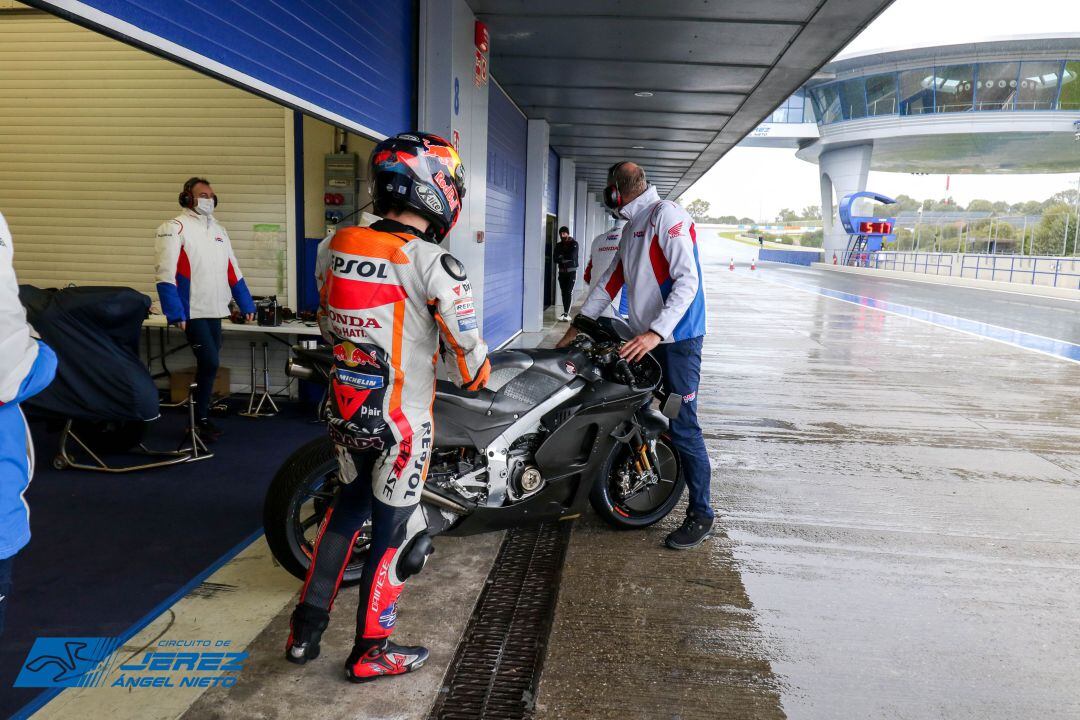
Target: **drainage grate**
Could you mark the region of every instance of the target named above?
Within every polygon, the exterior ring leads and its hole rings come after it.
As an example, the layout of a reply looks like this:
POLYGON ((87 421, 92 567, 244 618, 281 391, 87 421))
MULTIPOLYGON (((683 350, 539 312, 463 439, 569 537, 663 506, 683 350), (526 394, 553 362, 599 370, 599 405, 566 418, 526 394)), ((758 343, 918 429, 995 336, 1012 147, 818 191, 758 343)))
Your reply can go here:
POLYGON ((569 523, 557 521, 508 531, 490 573, 429 720, 503 720, 526 719, 533 717, 535 695, 546 650, 570 528, 569 523))

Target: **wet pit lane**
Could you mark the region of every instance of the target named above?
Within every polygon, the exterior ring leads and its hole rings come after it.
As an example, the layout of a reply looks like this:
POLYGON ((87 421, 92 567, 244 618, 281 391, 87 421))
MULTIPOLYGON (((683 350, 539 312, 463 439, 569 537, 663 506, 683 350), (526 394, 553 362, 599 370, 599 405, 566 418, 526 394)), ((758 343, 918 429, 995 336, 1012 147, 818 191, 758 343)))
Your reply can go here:
MULTIPOLYGON (((705 345, 700 414, 714 468, 713 503, 718 511, 718 536, 696 552, 674 553, 658 546, 678 517, 650 530, 616 534, 587 518, 574 531, 538 702, 540 718, 1080 718, 1080 404, 1080 365, 792 287, 792 270, 767 264, 752 273, 744 266, 728 271, 729 248, 702 244, 709 295, 709 336, 705 345)), ((1009 321, 1031 332, 1070 327, 1059 312, 1010 296, 1011 308, 1025 303, 1032 318, 1009 321)), ((883 288, 893 302, 930 305, 923 295, 950 296, 953 289, 925 285, 901 298, 902 288, 883 288)), ((802 286, 833 282, 829 271, 798 270, 802 286)), ((876 278, 859 278, 860 294, 874 297, 876 278)), ((965 315, 938 298, 930 309, 965 315)))

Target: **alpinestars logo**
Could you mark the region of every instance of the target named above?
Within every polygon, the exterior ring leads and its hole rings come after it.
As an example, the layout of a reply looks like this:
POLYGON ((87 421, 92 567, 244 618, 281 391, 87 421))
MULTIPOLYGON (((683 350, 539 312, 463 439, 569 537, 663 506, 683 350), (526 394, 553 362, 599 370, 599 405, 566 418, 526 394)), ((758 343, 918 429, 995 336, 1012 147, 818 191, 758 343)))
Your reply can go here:
POLYGON ((673 239, 679 236, 682 232, 682 228, 684 223, 682 221, 672 226, 668 231, 668 237, 673 239))

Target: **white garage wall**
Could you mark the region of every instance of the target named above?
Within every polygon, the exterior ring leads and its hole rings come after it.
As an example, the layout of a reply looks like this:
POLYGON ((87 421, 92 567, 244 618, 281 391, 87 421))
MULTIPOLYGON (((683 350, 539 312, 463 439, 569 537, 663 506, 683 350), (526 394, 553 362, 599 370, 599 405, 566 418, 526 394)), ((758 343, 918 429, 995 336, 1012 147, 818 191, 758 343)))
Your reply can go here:
POLYGON ((44 286, 75 284, 131 286, 154 297, 154 238, 156 226, 180 212, 176 199, 183 181, 194 174, 210 178, 222 201, 217 215, 228 231, 253 294, 287 294, 289 271, 286 215, 288 142, 291 137, 290 113, 268 101, 45 13, 0 10, 0 210, 8 219, 16 244, 16 270, 21 282, 44 286))

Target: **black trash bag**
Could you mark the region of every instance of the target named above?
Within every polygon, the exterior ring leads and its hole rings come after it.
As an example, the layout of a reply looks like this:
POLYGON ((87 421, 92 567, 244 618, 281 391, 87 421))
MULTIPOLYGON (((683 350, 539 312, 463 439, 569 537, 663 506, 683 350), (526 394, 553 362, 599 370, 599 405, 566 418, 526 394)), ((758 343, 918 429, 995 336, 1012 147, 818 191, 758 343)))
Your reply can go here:
POLYGON ((147 316, 151 299, 128 287, 78 287, 45 290, 24 284, 20 288, 20 299, 27 312, 28 320, 58 357, 57 375, 48 388, 24 404, 31 410, 48 415, 89 422, 149 421, 159 417, 159 395, 151 375, 139 357, 139 341, 142 323, 147 316))

